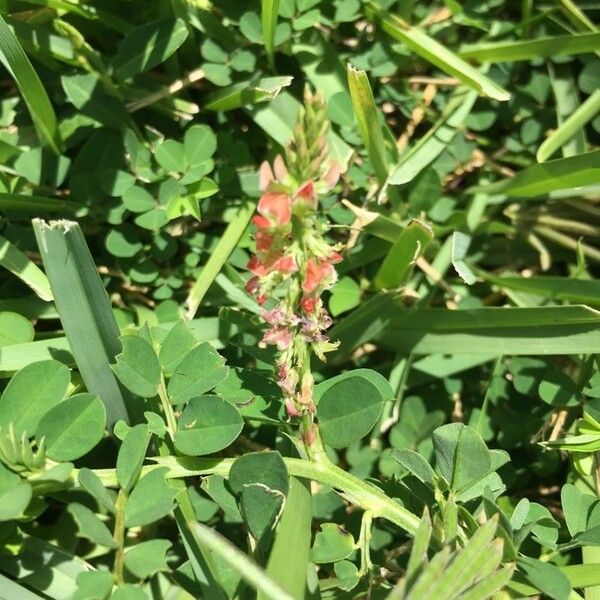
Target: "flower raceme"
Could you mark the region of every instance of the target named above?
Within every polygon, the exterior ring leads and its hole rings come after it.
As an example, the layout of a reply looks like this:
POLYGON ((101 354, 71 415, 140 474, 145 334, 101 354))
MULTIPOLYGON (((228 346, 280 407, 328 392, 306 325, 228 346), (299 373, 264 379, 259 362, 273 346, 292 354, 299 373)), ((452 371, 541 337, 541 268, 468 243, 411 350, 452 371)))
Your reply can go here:
POLYGON ((278 155, 272 166, 265 162, 260 168, 259 179, 262 195, 257 206, 257 212, 252 221, 255 227, 256 253, 246 266, 252 274, 245 289, 255 296, 262 307, 262 318, 268 326, 260 343, 275 346, 280 353, 278 360, 278 383, 282 391, 289 417, 295 417, 314 413, 313 390, 314 384, 310 368, 310 350, 324 360, 324 353, 336 347, 324 333, 332 323, 320 295, 338 280, 334 264, 341 261, 340 253, 325 240, 326 226, 317 218, 318 194, 327 192, 335 185, 341 171, 335 163, 317 180, 308 180, 298 184, 289 174, 282 157, 278 155))

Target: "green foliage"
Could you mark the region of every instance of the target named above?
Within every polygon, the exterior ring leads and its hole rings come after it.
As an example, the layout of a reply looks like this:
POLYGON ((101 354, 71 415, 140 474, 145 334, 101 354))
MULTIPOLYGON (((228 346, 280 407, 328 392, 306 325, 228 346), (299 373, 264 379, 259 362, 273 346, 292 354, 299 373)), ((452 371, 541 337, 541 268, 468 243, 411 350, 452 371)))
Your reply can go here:
POLYGON ((359 598, 484 600, 523 597, 594 600, 600 589, 600 513, 598 457, 600 451, 599 208, 600 109, 599 8, 595 2, 420 2, 339 0, 92 2, 6 0, 0 10, 0 61, 3 66, 0 124, 0 597, 9 599, 138 600, 158 598, 273 599, 359 598), (324 334, 339 346, 324 364, 305 356, 311 370, 295 389, 315 387, 315 398, 293 398, 317 409, 298 418, 281 398, 287 374, 281 351, 266 343, 264 314, 285 298, 307 304, 288 317, 298 332, 287 348, 306 348, 314 318, 327 323, 327 315, 311 311, 301 253, 320 253, 316 239, 341 253, 337 279, 321 296, 334 321, 324 334), (317 183, 316 228, 326 229, 322 240, 290 220, 290 234, 299 240, 295 283, 264 299, 246 293, 255 245, 269 246, 269 234, 254 216, 269 175, 262 161, 274 166, 273 193, 288 192, 332 165, 328 178, 317 183), (305 86, 322 97, 322 109, 303 103, 305 86), (290 185, 280 155, 297 181, 290 185))

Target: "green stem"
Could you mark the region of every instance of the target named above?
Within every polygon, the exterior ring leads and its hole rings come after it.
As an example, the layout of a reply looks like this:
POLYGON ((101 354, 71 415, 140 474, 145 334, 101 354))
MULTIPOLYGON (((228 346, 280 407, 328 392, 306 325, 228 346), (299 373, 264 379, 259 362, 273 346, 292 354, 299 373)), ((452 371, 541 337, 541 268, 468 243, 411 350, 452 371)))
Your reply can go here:
MULTIPOLYGON (((411 535, 415 535, 420 519, 378 488, 361 480, 330 462, 324 451, 313 446, 311 450, 312 460, 308 460, 284 457, 284 462, 290 475, 315 481, 332 488, 350 502, 372 513, 373 518, 383 518, 397 525, 411 535)), ((215 474, 227 477, 234 459, 214 459, 192 458, 168 456, 150 458, 158 464, 142 467, 141 476, 159 467, 168 467, 167 477, 172 479, 215 474)), ((118 486, 115 469, 102 469, 94 471, 100 478, 105 486, 114 487, 118 486)))
POLYGON ((370 543, 372 536, 372 524, 373 516, 370 511, 365 511, 362 517, 360 534, 357 546, 361 553, 361 567, 360 572, 362 576, 366 575, 371 571, 372 565, 370 557, 370 543))
POLYGON ((115 505, 115 521, 113 537, 117 546, 113 569, 115 578, 117 585, 122 585, 124 582, 123 576, 124 558, 125 528, 125 506, 127 499, 127 492, 120 488, 115 505))
POLYGON ((161 378, 158 390, 160 400, 163 411, 164 412, 167 424, 167 429, 171 438, 173 440, 177 429, 177 422, 170 399, 169 399, 166 387, 164 375, 161 375, 161 378))

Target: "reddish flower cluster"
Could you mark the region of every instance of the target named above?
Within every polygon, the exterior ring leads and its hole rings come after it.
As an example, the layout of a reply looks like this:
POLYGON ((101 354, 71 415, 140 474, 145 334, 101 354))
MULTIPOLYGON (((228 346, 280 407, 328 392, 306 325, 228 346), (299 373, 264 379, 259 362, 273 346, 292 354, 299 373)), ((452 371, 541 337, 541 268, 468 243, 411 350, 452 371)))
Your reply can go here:
POLYGON ((316 219, 319 192, 326 192, 336 183, 339 176, 339 167, 335 164, 317 181, 307 181, 298 185, 288 173, 282 158, 278 155, 272 167, 264 162, 260 170, 260 186, 263 193, 259 201, 253 223, 256 227, 256 255, 251 258, 247 267, 253 276, 247 283, 246 290, 255 296, 261 307, 268 302, 276 306, 262 311, 262 317, 269 326, 262 339, 262 343, 276 346, 281 353, 278 362, 278 382, 284 396, 289 417, 314 411, 313 396, 313 380, 310 371, 310 348, 324 360, 324 353, 336 347, 323 332, 331 325, 331 319, 322 303, 321 294, 338 280, 334 265, 342 260, 341 255, 324 240, 325 226, 316 219), (286 293, 282 300, 275 300, 279 291, 286 293))

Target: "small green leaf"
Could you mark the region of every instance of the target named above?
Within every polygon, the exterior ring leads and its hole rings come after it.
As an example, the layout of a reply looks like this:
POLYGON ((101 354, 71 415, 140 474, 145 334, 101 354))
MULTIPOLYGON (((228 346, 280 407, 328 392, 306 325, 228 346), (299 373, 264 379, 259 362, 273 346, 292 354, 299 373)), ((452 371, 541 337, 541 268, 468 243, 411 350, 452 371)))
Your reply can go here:
POLYGON ((138 186, 132 186, 126 190, 122 198, 124 206, 131 212, 140 213, 147 211, 155 207, 155 202, 153 196, 146 190, 138 186))
POLYGON ((347 558, 355 549, 355 544, 353 536, 339 525, 335 523, 323 523, 320 527, 321 531, 316 534, 314 544, 311 550, 310 557, 312 561, 318 564, 333 562, 347 558))
POLYGON ((30 503, 32 496, 32 487, 27 483, 20 483, 0 495, 0 522, 10 521, 22 517, 30 503))
POLYGON ((254 538, 259 540, 269 531, 273 528, 280 513, 289 489, 289 478, 285 464, 278 452, 257 452, 246 454, 235 460, 230 471, 229 478, 230 487, 240 496, 241 509, 249 529, 254 538))
POLYGON ((170 513, 173 508, 173 503, 178 491, 167 483, 166 475, 169 469, 165 467, 153 470, 142 477, 136 484, 127 501, 125 508, 125 522, 127 527, 142 526, 158 520, 170 513))
POLYGON ((564 372, 552 369, 545 372, 539 384, 538 391, 540 398, 546 403, 554 407, 575 406, 578 404, 577 395, 577 387, 574 381, 564 372))
POLYGON ((104 600, 110 596, 114 582, 114 578, 111 572, 98 570, 98 571, 81 572, 77 577, 77 590, 70 600, 104 600))
POLYGON ((435 430, 432 436, 437 468, 453 490, 459 492, 465 490, 489 474, 491 467, 491 459, 489 450, 475 429, 460 423, 451 423, 435 430))
POLYGON ((84 467, 79 470, 77 479, 80 485, 89 493, 105 508, 111 512, 114 512, 114 503, 110 493, 104 486, 99 477, 90 469, 84 467))
POLYGON ((150 435, 146 424, 138 424, 131 428, 127 433, 119 450, 116 465, 116 474, 118 483, 125 491, 129 491, 135 485, 145 458, 146 452, 150 439, 150 435))
POLYGON ((435 473, 433 469, 424 457, 420 454, 412 449, 407 448, 405 449, 392 449, 392 456, 400 465, 406 469, 420 481, 432 489, 435 487, 435 473))
POLYGON ((18 313, 6 311, 0 312, 0 347, 31 342, 34 337, 34 330, 33 326, 29 320, 18 313))
POLYGON ((343 590, 348 591, 352 590, 357 585, 361 578, 361 576, 355 564, 347 560, 334 562, 334 571, 340 582, 340 586, 343 590))
POLYGON ((231 404, 218 396, 205 395, 200 397, 193 398, 186 407, 181 416, 178 423, 178 429, 175 436, 175 446, 178 451, 191 456, 199 456, 214 453, 230 445, 239 435, 243 426, 243 421, 237 409, 231 404))
POLYGON ((85 506, 76 502, 69 504, 67 509, 71 514, 77 523, 79 536, 88 539, 93 542, 114 549, 117 545, 113 539, 108 527, 89 509, 85 506))
POLYGON ((175 369, 168 385, 168 393, 173 404, 178 405, 203 394, 217 385, 227 377, 228 368, 224 366, 224 359, 206 342, 189 351, 175 369))
POLYGON ((523 556, 518 559, 518 568, 524 575, 528 582, 541 592, 553 600, 568 600, 571 592, 571 586, 568 578, 555 565, 532 558, 523 556))
POLYGON ((9 382, 0 399, 0 427, 5 431, 12 422, 18 438, 24 431, 31 435, 35 432, 40 421, 44 414, 62 401, 70 383, 70 373, 68 368, 63 364, 53 360, 46 360, 29 364, 17 372, 9 382))
POLYGON ((173 19, 169 18, 144 24, 136 28, 123 39, 113 60, 112 64, 116 78, 123 80, 148 70, 163 62, 176 51, 187 38, 188 32, 185 22, 180 19, 173 19))
POLYGON ((111 366, 114 372, 125 387, 135 394, 147 398, 154 397, 157 393, 161 375, 160 365, 153 347, 139 335, 126 335, 120 337, 123 349, 121 353, 116 356, 116 364, 111 366))
POLYGON ((318 404, 317 411, 322 437, 327 444, 335 448, 343 448, 367 435, 379 418, 385 401, 391 401, 394 397, 392 389, 386 379, 377 372, 366 369, 359 369, 339 375, 320 384, 315 388, 315 393, 318 404))
POLYGON ((159 359, 162 369, 167 373, 172 373, 185 356, 198 344, 197 340, 185 321, 179 320, 171 329, 161 344, 159 352, 159 359))
POLYGON ((126 550, 124 562, 126 569, 136 577, 141 580, 150 577, 160 571, 165 571, 169 570, 166 560, 166 554, 172 545, 170 541, 162 539, 154 539, 137 544, 126 550))
POLYGON ((99 443, 104 434, 106 423, 106 412, 103 403, 97 396, 87 393, 81 393, 68 398, 46 413, 42 418, 38 426, 36 435, 38 439, 45 438, 46 452, 49 457, 57 461, 71 461, 85 455, 99 443))
POLYGON ((158 162, 164 169, 170 172, 181 172, 185 170, 187 166, 185 155, 184 145, 174 140, 166 139, 156 147, 155 155, 158 162))
POLYGON ((184 137, 184 158, 188 165, 193 166, 199 165, 210 158, 215 152, 217 148, 217 142, 216 137, 211 129, 206 125, 194 125, 187 130, 184 137))
POLYGON ((588 520, 592 510, 598 503, 598 498, 590 494, 585 494, 573 484, 567 483, 562 487, 561 494, 561 503, 564 514, 567 527, 572 537, 586 530, 588 525, 588 520))
POLYGON ((144 590, 137 586, 132 584, 124 584, 126 585, 119 586, 117 590, 111 595, 110 600, 148 600, 148 596, 144 590))

